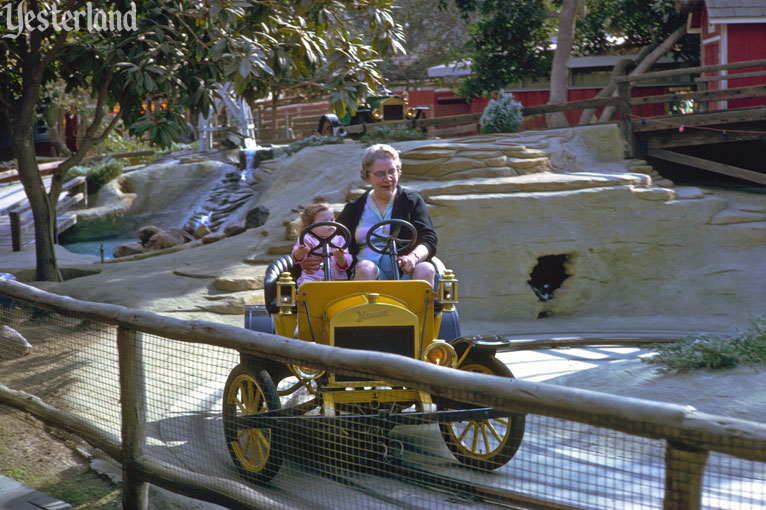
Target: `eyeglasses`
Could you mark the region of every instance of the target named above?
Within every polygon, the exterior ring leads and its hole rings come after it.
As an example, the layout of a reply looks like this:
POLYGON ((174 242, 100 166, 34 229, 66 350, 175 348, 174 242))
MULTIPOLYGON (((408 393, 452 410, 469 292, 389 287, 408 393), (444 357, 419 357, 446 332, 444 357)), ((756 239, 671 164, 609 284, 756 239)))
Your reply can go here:
POLYGON ((385 178, 386 176, 390 176, 392 177, 396 175, 399 171, 399 170, 395 168, 392 168, 386 171, 381 170, 381 171, 372 172, 373 176, 379 179, 385 178))

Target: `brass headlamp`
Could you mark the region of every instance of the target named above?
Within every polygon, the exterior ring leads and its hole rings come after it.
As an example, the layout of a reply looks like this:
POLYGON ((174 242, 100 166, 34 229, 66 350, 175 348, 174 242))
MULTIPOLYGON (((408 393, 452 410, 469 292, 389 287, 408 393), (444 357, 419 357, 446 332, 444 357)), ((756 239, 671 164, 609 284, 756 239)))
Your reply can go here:
POLYGON ((457 361, 457 355, 455 350, 452 345, 441 339, 435 339, 425 350, 422 358, 426 361, 441 366, 454 368, 457 361))
POLYGON ((279 308, 279 315, 288 315, 292 314, 292 307, 294 306, 296 299, 296 285, 289 272, 282 272, 277 282, 277 305, 279 308))
POLYGON ((443 311, 450 312, 454 311, 454 305, 458 303, 458 280, 456 279, 452 270, 446 269, 439 282, 438 289, 438 298, 443 307, 443 311))

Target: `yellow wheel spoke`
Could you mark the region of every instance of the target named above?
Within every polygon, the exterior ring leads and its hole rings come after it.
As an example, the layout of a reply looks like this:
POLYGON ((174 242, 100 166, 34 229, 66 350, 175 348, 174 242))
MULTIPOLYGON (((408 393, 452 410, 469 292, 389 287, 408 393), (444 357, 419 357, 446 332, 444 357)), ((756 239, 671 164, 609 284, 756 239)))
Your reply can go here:
POLYGON ((493 425, 491 421, 488 420, 486 423, 486 427, 498 441, 502 443, 504 437, 500 435, 493 425))
POLYGON ((252 413, 255 398, 254 393, 254 385, 250 383, 246 383, 245 390, 246 388, 246 398, 245 403, 248 413, 252 413))
POLYGON ((265 462, 266 456, 264 452, 262 441, 262 434, 260 430, 255 429, 253 430, 252 445, 252 450, 253 456, 252 458, 254 469, 261 469, 265 462))
POLYGON ((470 423, 468 424, 466 424, 466 425, 459 437, 457 437, 457 441, 458 443, 462 443, 464 438, 468 433, 471 427, 470 423))
POLYGON ((490 453, 491 449, 487 432, 487 427, 488 423, 489 422, 485 421, 481 423, 481 427, 480 425, 481 433, 483 438, 485 449, 485 453, 490 453))
POLYGON ((477 452, 479 436, 480 430, 479 432, 478 426, 476 422, 472 421, 471 426, 474 430, 472 438, 472 444, 471 449, 473 452, 477 452))

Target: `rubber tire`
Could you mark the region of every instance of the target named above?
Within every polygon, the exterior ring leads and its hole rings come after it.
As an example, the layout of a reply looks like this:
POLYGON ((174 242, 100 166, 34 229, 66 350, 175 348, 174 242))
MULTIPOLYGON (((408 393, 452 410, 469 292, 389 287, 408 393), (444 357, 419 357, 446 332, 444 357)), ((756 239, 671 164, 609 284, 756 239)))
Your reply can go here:
MULTIPOLYGON (((465 444, 474 440, 478 441, 483 437, 480 433, 490 433, 487 428, 493 422, 499 425, 501 418, 479 421, 444 423, 439 425, 443 439, 455 458, 464 465, 481 470, 493 470, 503 466, 511 460, 520 446, 525 430, 525 414, 511 414, 506 418, 510 421, 508 425, 503 425, 505 432, 502 437, 501 444, 488 453, 478 453, 465 444), (460 434, 465 434, 461 442, 460 434), (464 432, 466 428, 470 428, 469 432, 464 432)), ((471 353, 458 369, 494 375, 509 378, 513 378, 511 371, 501 362, 491 355, 483 353, 471 353)), ((451 410, 439 405, 438 410, 451 410)))
POLYGON ((318 131, 319 135, 325 137, 334 136, 334 130, 331 122, 325 115, 320 119, 318 131))
POLYGON ((265 483, 272 479, 278 472, 282 462, 281 446, 282 440, 279 428, 236 429, 234 422, 237 416, 248 415, 280 409, 280 402, 276 388, 267 370, 261 368, 240 364, 233 369, 229 375, 224 389, 223 410, 223 420, 224 434, 229 453, 240 475, 248 481, 256 483, 265 483), (240 389, 245 386, 254 386, 253 390, 250 394, 256 397, 250 402, 242 402, 240 389), (256 458, 249 456, 248 449, 256 458))

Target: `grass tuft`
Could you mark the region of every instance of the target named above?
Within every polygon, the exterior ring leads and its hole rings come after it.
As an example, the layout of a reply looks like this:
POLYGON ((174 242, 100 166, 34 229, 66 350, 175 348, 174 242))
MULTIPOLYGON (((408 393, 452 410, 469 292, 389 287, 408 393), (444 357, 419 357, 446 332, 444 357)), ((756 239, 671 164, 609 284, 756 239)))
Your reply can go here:
POLYGON ((691 335, 683 338, 678 342, 667 344, 658 344, 650 347, 658 352, 656 356, 644 358, 644 362, 661 365, 660 370, 664 372, 683 372, 696 369, 712 369, 731 368, 741 364, 754 364, 766 362, 766 316, 753 320, 750 328, 731 337, 725 337, 714 335, 691 335))

